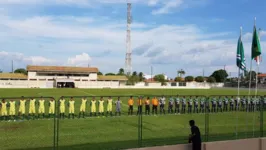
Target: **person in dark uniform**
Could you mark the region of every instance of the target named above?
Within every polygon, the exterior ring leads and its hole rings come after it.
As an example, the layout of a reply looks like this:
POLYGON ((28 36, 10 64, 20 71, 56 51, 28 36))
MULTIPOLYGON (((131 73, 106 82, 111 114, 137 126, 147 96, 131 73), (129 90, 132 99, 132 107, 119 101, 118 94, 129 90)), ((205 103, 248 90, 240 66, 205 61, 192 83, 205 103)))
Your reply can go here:
POLYGON ((227 113, 228 109, 228 97, 227 96, 225 97, 223 103, 224 101, 223 111, 226 111, 227 113))
POLYGON ((185 95, 182 99, 182 113, 185 114, 186 110, 186 100, 185 95))
POLYGON ((194 120, 190 120, 189 122, 191 129, 191 133, 189 137, 189 143, 192 143, 192 150, 201 150, 201 136, 199 128, 195 125, 195 121, 194 120))
POLYGON ((230 102, 230 110, 228 111, 233 111, 234 103, 234 99, 232 95, 230 102))
POLYGON ((179 114, 180 112, 180 99, 178 95, 177 96, 175 100, 175 114, 179 114))
POLYGON ((192 113, 192 107, 193 101, 191 96, 188 102, 188 113, 192 113))

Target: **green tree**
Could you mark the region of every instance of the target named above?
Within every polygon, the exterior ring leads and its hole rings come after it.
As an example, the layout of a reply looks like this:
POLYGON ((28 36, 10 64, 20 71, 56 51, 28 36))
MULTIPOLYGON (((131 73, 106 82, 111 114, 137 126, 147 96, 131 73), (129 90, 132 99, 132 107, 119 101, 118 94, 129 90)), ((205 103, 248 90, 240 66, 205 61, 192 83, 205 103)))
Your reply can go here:
POLYGON ((2 69, 1 71, 0 69, 0 73, 3 73, 2 69))
POLYGON ((213 77, 209 77, 207 80, 207 82, 211 83, 215 83, 216 81, 217 80, 213 77))
POLYGON ((116 74, 112 73, 107 73, 104 75, 109 76, 114 76, 116 74))
POLYGON ((162 83, 165 82, 165 78, 163 74, 159 74, 154 76, 154 80, 162 83))
POLYGON ((137 72, 135 70, 132 74, 132 76, 137 76, 137 72))
POLYGON ((204 78, 201 76, 197 76, 195 79, 196 82, 204 82, 204 78))
POLYGON ((176 77, 175 80, 177 82, 181 82, 182 80, 182 78, 180 77, 176 77))
POLYGON ((214 71, 212 75, 209 77, 214 77, 217 83, 218 82, 224 82, 228 76, 227 72, 225 70, 221 69, 219 70, 214 71))
POLYGON ((120 68, 117 75, 125 75, 124 69, 122 68, 120 68))
POLYGON ((251 75, 251 79, 252 81, 256 80, 256 72, 254 71, 250 71, 252 72, 247 72, 246 77, 246 81, 249 81, 250 79, 250 73, 251 75))
POLYGON ((139 81, 143 81, 144 79, 144 74, 141 72, 139 72, 138 77, 139 77, 139 81))
POLYGON ((98 72, 97 75, 103 75, 103 73, 102 72, 98 72))
POLYGON ((189 76, 185 77, 185 79, 186 82, 190 82, 194 81, 194 77, 192 76, 189 76))
POLYGON ((17 69, 13 72, 15 73, 19 73, 27 75, 27 73, 26 69, 22 68, 18 68, 20 69, 17 69))

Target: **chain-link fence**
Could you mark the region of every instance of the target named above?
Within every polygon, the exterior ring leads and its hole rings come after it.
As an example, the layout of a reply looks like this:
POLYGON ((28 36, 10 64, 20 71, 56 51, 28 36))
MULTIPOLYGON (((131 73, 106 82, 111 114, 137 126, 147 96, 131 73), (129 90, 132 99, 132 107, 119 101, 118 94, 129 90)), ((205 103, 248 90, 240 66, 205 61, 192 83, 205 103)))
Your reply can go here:
POLYGON ((55 113, 56 109, 56 105, 55 101, 53 97, 1 97, 0 108, 1 116, 0 129, 1 133, 0 140, 1 149, 33 149, 41 147, 55 147, 56 137, 56 123, 55 119, 56 119, 55 113))
POLYGON ((32 97, 2 98, 1 107, 1 116, 0 129, 2 134, 0 144, 7 149, 64 149, 121 149, 176 144, 187 143, 190 132, 189 120, 195 120, 196 124, 200 129, 201 133, 202 141, 208 141, 229 140, 260 137, 266 136, 266 96, 228 95, 213 95, 209 96, 199 95, 130 95, 124 96, 115 95, 111 96, 65 96, 55 100, 51 97, 32 97), (13 100, 15 103, 15 110, 12 104, 13 100), (4 104, 7 103, 5 109, 4 104), (7 110, 7 115, 4 114, 7 110))

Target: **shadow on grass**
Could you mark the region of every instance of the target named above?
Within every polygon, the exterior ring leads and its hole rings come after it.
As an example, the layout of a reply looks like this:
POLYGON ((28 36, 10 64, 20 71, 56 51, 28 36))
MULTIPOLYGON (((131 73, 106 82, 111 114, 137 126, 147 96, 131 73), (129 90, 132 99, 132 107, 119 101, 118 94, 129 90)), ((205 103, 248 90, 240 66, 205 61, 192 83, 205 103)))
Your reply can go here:
MULTIPOLYGON (((137 140, 121 141, 114 141, 99 143, 89 143, 74 145, 60 145, 60 142, 58 148, 60 150, 80 150, 84 149, 101 150, 116 150, 143 147, 161 146, 168 145, 183 144, 188 143, 188 137, 182 136, 176 136, 174 137, 159 138, 147 139, 143 139, 141 142, 137 140)), ((210 135, 208 136, 208 140, 209 142, 214 141, 235 140, 236 138, 234 133, 229 133, 225 134, 215 135, 210 135)), ((244 133, 243 131, 243 133, 239 133, 238 139, 252 138, 253 136, 252 137, 253 132, 244 133)), ((43 150, 49 150, 53 149, 53 146, 49 147, 41 147, 35 148, 15 149, 12 150, 36 150, 34 149, 43 150)), ((204 142, 206 141, 205 136, 206 135, 202 135, 202 141, 204 142)), ((259 131, 256 131, 255 135, 259 135, 259 131)), ((258 137, 260 136, 255 136, 258 137)))

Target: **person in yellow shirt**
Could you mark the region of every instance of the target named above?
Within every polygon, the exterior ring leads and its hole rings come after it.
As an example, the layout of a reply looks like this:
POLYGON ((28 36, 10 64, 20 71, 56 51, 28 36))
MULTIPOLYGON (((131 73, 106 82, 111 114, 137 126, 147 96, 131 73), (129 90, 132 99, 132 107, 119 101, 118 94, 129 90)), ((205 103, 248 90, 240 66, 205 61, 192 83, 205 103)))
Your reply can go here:
POLYGON ((110 112, 110 116, 112 116, 112 109, 113 101, 111 97, 112 96, 110 96, 107 101, 107 116, 110 112))
POLYGON ((140 96, 137 102, 138 108, 137 115, 141 115, 142 114, 142 110, 143 100, 142 96, 140 96))
POLYGON ((24 99, 23 95, 21 99, 19 102, 19 115, 22 115, 23 119, 25 119, 25 115, 26 103, 26 99, 24 99))
POLYGON ((16 106, 16 102, 15 101, 11 99, 9 103, 9 113, 10 119, 15 120, 16 106))
POLYGON ((150 98, 148 96, 147 99, 145 101, 145 115, 150 115, 150 98))
POLYGON ((44 119, 45 117, 45 101, 42 96, 40 100, 39 99, 39 103, 38 116, 39 119, 40 115, 41 113, 44 119))
POLYGON ((94 96, 93 99, 92 99, 90 104, 91 108, 91 111, 90 116, 94 115, 95 117, 96 115, 96 101, 94 96))
POLYGON ((63 96, 59 101, 59 107, 60 109, 59 118, 63 118, 64 120, 65 114, 65 100, 63 96))
POLYGON ((83 114, 83 118, 85 118, 86 107, 87 105, 87 101, 86 97, 83 97, 81 101, 80 111, 79 115, 79 119, 81 116, 81 112, 83 114))
POLYGON ((74 120, 74 111, 75 107, 74 106, 75 102, 72 96, 69 102, 69 120, 71 115, 74 120))
POLYGON ((35 110, 36 100, 32 98, 30 100, 29 108, 29 112, 28 117, 29 119, 32 115, 33 119, 35 118, 36 108, 35 110))
POLYGON ((155 114, 157 115, 157 110, 159 102, 158 101, 157 97, 154 97, 152 100, 152 114, 156 113, 155 114))
POLYGON ((128 115, 133 115, 133 109, 134 101, 132 96, 131 95, 128 101, 128 107, 129 105, 128 111, 128 115))
POLYGON ((2 120, 7 120, 7 115, 8 117, 7 112, 7 103, 4 98, 1 103, 1 116, 2 120))
POLYGON ((55 114, 55 102, 53 98, 51 98, 51 100, 49 102, 49 119, 50 117, 50 116, 55 114))
POLYGON ((104 116, 104 101, 102 96, 98 102, 99 109, 98 111, 99 117, 100 115, 104 116))

